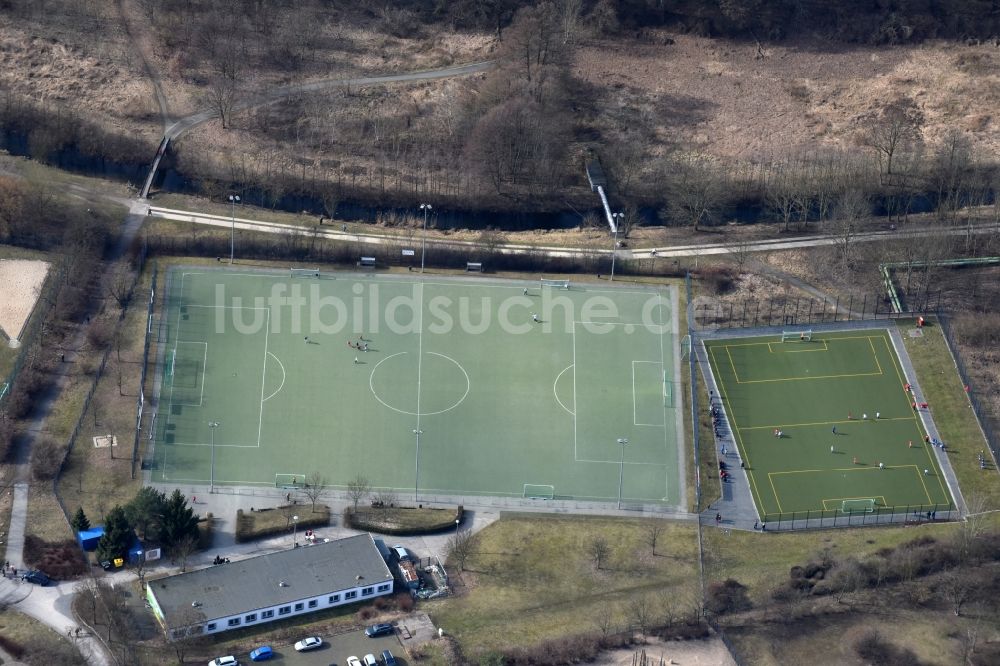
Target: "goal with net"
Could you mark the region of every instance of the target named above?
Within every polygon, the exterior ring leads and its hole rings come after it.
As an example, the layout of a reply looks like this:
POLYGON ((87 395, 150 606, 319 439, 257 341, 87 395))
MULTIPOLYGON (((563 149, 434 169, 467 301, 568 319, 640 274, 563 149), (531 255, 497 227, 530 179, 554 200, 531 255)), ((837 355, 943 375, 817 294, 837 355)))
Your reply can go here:
POLYGON ((320 270, 312 268, 290 268, 290 278, 320 278, 320 270))
POLYGON ((782 331, 781 342, 794 341, 811 341, 812 332, 810 328, 806 330, 800 330, 782 331))
POLYGON ((540 280, 540 287, 551 287, 565 289, 567 290, 570 289, 570 284, 569 280, 562 280, 544 279, 544 278, 540 280))
POLYGON ((680 345, 681 359, 686 360, 690 356, 691 352, 692 340, 690 335, 685 335, 682 339, 680 345))
POLYGON ((275 487, 285 489, 297 489, 304 488, 305 484, 305 475, 299 474, 276 473, 275 478, 275 487))
POLYGON ((846 514, 859 513, 873 513, 876 505, 876 500, 872 498, 865 498, 861 499, 848 499, 842 501, 841 512, 846 514))
POLYGON ((554 498, 554 485, 538 484, 524 484, 523 493, 523 497, 529 499, 539 499, 550 500, 554 498))

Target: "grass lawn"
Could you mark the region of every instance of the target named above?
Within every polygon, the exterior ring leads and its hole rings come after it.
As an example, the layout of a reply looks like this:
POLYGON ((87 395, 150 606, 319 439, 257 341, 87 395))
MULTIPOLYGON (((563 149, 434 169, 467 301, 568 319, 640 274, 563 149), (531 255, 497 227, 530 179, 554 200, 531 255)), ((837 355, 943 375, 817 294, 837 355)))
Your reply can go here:
POLYGON ((887 331, 872 329, 816 334, 809 340, 780 341, 780 336, 706 341, 709 358, 730 426, 746 461, 752 494, 765 521, 796 517, 846 517, 847 507, 860 511, 873 509, 909 513, 912 509, 942 510, 951 506, 951 497, 930 446, 924 443, 924 430, 904 388, 906 380, 887 331))
POLYGON ((980 470, 976 454, 985 449, 986 445, 943 335, 940 328, 932 323, 924 328, 922 337, 912 338, 905 334, 906 329, 913 327, 913 322, 900 322, 900 328, 904 333, 905 344, 920 379, 921 386, 931 407, 936 424, 946 445, 949 458, 970 511, 1000 509, 1000 476, 995 469, 980 470), (983 504, 976 510, 972 505, 976 496, 983 504))
MULTIPOLYGON (((624 623, 629 603, 643 598, 659 613, 670 603, 682 603, 698 591, 696 525, 689 523, 620 518, 531 516, 511 515, 482 530, 475 555, 468 560, 456 597, 431 602, 425 607, 437 624, 457 639, 468 653, 473 649, 490 650, 516 644, 527 645, 562 636, 596 631, 595 621, 603 611, 610 608, 619 627, 624 623), (612 552, 600 571, 595 569, 587 547, 594 536, 605 538, 612 552), (646 540, 649 526, 655 522, 664 527, 654 556, 646 540)), ((453 576, 459 573, 452 564, 453 576)))

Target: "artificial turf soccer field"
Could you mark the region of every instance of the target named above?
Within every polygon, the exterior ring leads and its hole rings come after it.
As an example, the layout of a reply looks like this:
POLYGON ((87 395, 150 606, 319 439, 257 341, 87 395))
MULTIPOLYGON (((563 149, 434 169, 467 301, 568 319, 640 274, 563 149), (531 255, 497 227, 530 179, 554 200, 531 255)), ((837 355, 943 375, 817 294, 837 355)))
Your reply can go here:
MULTIPOLYGON (((828 516, 842 513, 843 500, 873 500, 879 512, 895 506, 901 512, 918 505, 940 509, 951 508, 951 496, 905 387, 906 382, 887 330, 857 330, 845 332, 813 334, 811 341, 780 341, 782 336, 705 341, 705 347, 733 434, 745 459, 752 495, 764 520, 790 517, 791 512, 824 512, 828 516), (784 432, 780 439, 773 434, 776 428, 784 432)), ((855 509, 865 502, 851 502, 848 506, 855 509)))
POLYGON ((165 296, 153 481, 207 485, 211 476, 212 426, 215 421, 215 484, 275 486, 276 480, 318 471, 340 490, 360 473, 378 489, 390 489, 407 499, 417 486, 422 500, 430 495, 537 496, 603 501, 617 500, 621 470, 623 501, 682 504, 678 419, 676 290, 668 289, 542 286, 538 283, 380 276, 290 277, 289 272, 237 274, 218 270, 176 268, 170 273, 165 296), (368 342, 368 353, 347 345, 361 336, 368 342), (622 466, 619 438, 628 438, 622 466))

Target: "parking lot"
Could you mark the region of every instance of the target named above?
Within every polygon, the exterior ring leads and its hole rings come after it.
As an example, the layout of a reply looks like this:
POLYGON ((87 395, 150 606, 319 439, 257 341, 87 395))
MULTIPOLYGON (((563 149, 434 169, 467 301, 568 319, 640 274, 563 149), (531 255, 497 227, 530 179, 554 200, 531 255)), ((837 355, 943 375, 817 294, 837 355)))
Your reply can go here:
MULTIPOLYGON (((297 653, 292 645, 278 647, 274 646, 274 659, 264 663, 279 664, 286 664, 290 666, 345 666, 348 656, 355 656, 362 659, 365 654, 372 653, 380 660, 382 650, 389 649, 400 664, 408 663, 404 657, 404 652, 397 634, 375 638, 369 638, 360 630, 330 637, 323 635, 324 644, 318 649, 307 652, 297 653)), ((241 664, 250 664, 248 655, 237 655, 241 664)))

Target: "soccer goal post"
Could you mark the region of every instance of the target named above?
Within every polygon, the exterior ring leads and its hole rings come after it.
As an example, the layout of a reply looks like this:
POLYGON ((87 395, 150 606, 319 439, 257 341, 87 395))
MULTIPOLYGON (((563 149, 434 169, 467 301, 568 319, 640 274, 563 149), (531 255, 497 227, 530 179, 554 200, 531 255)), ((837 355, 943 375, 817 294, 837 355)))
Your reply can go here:
POLYGON ((564 280, 544 279, 544 278, 540 280, 540 287, 550 287, 566 289, 570 289, 570 280, 564 280))
POLYGON ((690 335, 685 335, 682 339, 680 345, 681 360, 686 360, 690 356, 691 352, 691 348, 692 342, 690 335))
POLYGON ((529 499, 539 499, 550 500, 554 498, 554 485, 538 484, 524 484, 523 493, 523 497, 529 499))
POLYGON ((305 474, 300 474, 276 473, 275 478, 275 487, 285 489, 300 489, 305 487, 305 474))
POLYGON ((850 499, 842 501, 841 512, 846 514, 859 513, 873 513, 875 509, 876 503, 875 499, 871 498, 867 499, 850 499))
POLYGON ((806 330, 802 330, 782 331, 781 342, 792 341, 811 341, 812 332, 810 328, 806 330))
POLYGON ((290 278, 320 278, 320 270, 315 268, 290 268, 290 278))

